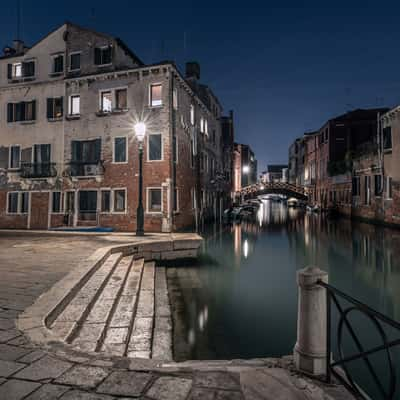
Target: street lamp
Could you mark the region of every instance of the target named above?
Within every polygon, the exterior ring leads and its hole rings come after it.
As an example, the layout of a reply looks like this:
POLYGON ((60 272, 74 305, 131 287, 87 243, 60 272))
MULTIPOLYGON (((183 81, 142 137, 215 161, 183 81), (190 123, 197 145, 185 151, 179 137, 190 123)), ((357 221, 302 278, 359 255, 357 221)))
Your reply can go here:
POLYGON ((249 166, 248 165, 244 165, 246 166, 243 166, 243 173, 248 174, 250 170, 249 166))
POLYGON ((135 132, 139 145, 139 189, 138 200, 137 215, 137 219, 136 236, 144 236, 144 218, 143 199, 142 195, 143 187, 143 175, 142 171, 143 163, 143 143, 146 131, 146 126, 144 122, 139 122, 134 125, 135 132))

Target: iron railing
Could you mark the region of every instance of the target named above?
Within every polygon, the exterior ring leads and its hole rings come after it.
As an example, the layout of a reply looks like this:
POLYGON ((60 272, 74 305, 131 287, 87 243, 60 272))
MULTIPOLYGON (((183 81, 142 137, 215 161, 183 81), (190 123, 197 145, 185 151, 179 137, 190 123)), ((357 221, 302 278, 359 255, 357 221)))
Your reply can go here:
POLYGON ((21 163, 21 169, 20 173, 22 178, 45 178, 58 176, 57 175, 56 163, 48 162, 44 162, 40 163, 21 163))
POLYGON ((400 324, 330 285, 322 281, 317 282, 326 289, 327 302, 327 353, 326 380, 330 384, 332 375, 337 379, 357 398, 366 400, 370 400, 365 390, 355 382, 353 377, 348 368, 348 363, 358 360, 363 360, 381 397, 380 398, 384 400, 392 400, 396 397, 397 381, 394 357, 392 353, 393 347, 400 344, 400 339, 393 340, 389 340, 387 335, 382 325, 383 324, 400 331, 400 324), (355 331, 349 319, 349 314, 353 314, 358 312, 369 318, 377 330, 382 339, 383 344, 369 349, 365 349, 355 331), (371 361, 368 357, 379 352, 385 352, 388 364, 389 375, 385 375, 389 383, 385 385, 377 374, 371 361), (334 304, 339 314, 339 319, 337 327, 337 343, 339 359, 335 360, 332 359, 332 304, 334 304), (358 352, 349 356, 346 356, 343 349, 343 328, 346 327, 356 347, 358 352), (338 298, 346 300, 350 305, 346 308, 341 305, 338 298), (338 370, 340 367, 342 371, 338 370))

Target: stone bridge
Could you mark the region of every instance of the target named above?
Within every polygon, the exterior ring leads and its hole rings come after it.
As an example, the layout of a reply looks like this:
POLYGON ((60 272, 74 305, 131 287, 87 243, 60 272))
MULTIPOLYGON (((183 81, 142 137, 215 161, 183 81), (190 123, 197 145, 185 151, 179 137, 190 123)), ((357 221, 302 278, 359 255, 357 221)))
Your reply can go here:
POLYGON ((236 192, 236 197, 239 197, 243 199, 249 199, 257 197, 261 195, 272 194, 279 194, 287 196, 288 198, 292 197, 301 200, 307 200, 308 197, 304 187, 302 186, 288 183, 278 182, 272 182, 268 183, 259 183, 247 186, 236 192))

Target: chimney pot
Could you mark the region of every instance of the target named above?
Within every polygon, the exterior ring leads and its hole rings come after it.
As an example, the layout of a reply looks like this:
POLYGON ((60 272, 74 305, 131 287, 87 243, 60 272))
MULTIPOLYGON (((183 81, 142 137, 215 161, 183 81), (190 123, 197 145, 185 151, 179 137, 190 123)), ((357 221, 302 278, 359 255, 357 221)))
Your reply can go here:
POLYGON ((199 63, 195 61, 191 61, 186 63, 186 78, 189 79, 200 80, 200 67, 199 63))

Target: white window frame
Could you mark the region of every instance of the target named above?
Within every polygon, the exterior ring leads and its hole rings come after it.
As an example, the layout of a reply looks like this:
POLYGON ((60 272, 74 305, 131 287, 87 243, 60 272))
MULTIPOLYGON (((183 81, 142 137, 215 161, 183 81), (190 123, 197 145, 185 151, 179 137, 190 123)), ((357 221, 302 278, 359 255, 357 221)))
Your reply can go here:
POLYGON ((99 92, 99 111, 103 113, 111 113, 115 111, 116 110, 128 110, 128 88, 127 86, 122 86, 120 87, 111 88, 105 89, 100 89, 99 92), (127 106, 125 109, 121 109, 115 107, 117 106, 116 92, 120 90, 126 90, 127 94, 127 102, 126 106, 127 106), (102 108, 102 94, 106 92, 111 92, 111 111, 104 111, 102 108))
POLYGON ((173 108, 174 110, 178 110, 179 105, 178 92, 177 88, 175 87, 173 90, 173 108))
POLYGON ((193 103, 191 103, 190 106, 190 113, 189 111, 190 117, 190 123, 193 127, 195 124, 195 108, 193 103))
POLYGON ((71 58, 74 54, 75 55, 79 54, 81 57, 82 52, 80 51, 74 51, 69 54, 69 61, 68 70, 72 72, 79 71, 81 70, 81 58, 80 60, 80 64, 79 68, 73 69, 71 67, 71 58))
POLYGON ((120 187, 116 188, 113 188, 111 192, 112 192, 111 205, 112 205, 111 209, 112 214, 119 214, 124 215, 122 214, 127 214, 127 188, 125 187, 118 188, 120 187), (125 195, 124 203, 125 207, 124 211, 115 211, 115 192, 117 191, 124 191, 125 195))
POLYGON ((163 86, 162 82, 154 82, 149 84, 149 107, 154 108, 158 108, 163 107, 163 101, 162 97, 163 91, 163 86), (161 97, 160 104, 153 105, 152 92, 153 85, 154 86, 161 86, 161 97))
POLYGON ((64 214, 64 196, 62 191, 60 190, 53 190, 55 191, 50 191, 50 197, 51 195, 50 202, 50 210, 51 214, 56 215, 64 214), (55 212, 54 213, 53 208, 54 202, 53 204, 54 197, 53 193, 60 193, 60 210, 59 212, 55 212))
POLYGON ((153 132, 146 135, 146 146, 147 152, 146 150, 147 156, 147 162, 159 162, 164 161, 164 151, 163 134, 159 132, 153 132), (151 135, 160 135, 161 137, 161 158, 156 160, 150 160, 150 144, 149 139, 151 135))
POLYGON ((51 70, 51 74, 63 74, 65 71, 65 54, 63 53, 56 53, 58 54, 54 54, 51 56, 52 60, 51 70), (61 72, 55 71, 55 58, 62 56, 63 58, 63 69, 61 72))
POLYGON ((100 90, 99 91, 99 111, 103 113, 110 113, 113 111, 114 107, 113 90, 111 89, 102 89, 100 90), (103 109, 103 94, 106 93, 110 93, 111 97, 111 108, 109 111, 103 109))
MULTIPOLYGON (((110 63, 102 64, 95 65, 98 67, 111 66, 113 63, 113 50, 111 45, 105 45, 101 46, 98 46, 100 47, 94 46, 102 50, 106 49, 111 48, 111 61, 110 63)), ((101 58, 103 58, 102 55, 101 58)))
POLYGON ((14 145, 10 145, 9 150, 8 168, 9 170, 14 171, 19 170, 21 167, 21 160, 22 150, 21 145, 17 144, 12 144, 14 145), (11 167, 11 162, 12 148, 15 147, 19 147, 19 166, 17 167, 11 167))
POLYGON ((112 163, 115 164, 127 164, 128 162, 128 136, 115 136, 114 138, 113 136, 112 149, 112 163), (125 161, 115 161, 115 154, 116 156, 115 147, 115 143, 116 139, 120 139, 123 138, 125 139, 125 157, 126 157, 125 161))
POLYGON ((6 215, 28 215, 30 210, 30 200, 31 202, 30 195, 30 191, 9 191, 8 193, 7 191, 6 202, 6 215), (9 198, 11 193, 17 193, 17 212, 9 212, 9 198), (28 209, 25 213, 21 211, 22 204, 22 193, 28 193, 28 209))
POLYGON ((110 188, 101 188, 100 191, 100 199, 99 210, 100 214, 112 214, 113 210, 112 206, 113 204, 113 190, 110 188), (102 211, 102 200, 103 192, 109 192, 110 194, 110 207, 109 211, 102 211))
POLYGON ((69 95, 68 104, 68 115, 71 116, 80 116, 81 112, 81 97, 79 93, 75 94, 73 94, 69 95), (72 113, 73 107, 73 106, 72 102, 74 97, 79 97, 79 113, 72 113))
POLYGON ((163 213, 163 190, 162 186, 152 186, 146 188, 146 213, 148 214, 152 214, 159 215, 163 213), (160 190, 161 192, 161 207, 160 211, 151 211, 149 208, 150 195, 149 194, 151 190, 160 190))

